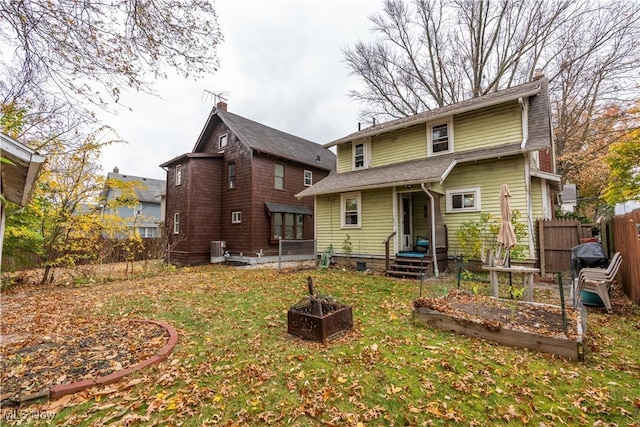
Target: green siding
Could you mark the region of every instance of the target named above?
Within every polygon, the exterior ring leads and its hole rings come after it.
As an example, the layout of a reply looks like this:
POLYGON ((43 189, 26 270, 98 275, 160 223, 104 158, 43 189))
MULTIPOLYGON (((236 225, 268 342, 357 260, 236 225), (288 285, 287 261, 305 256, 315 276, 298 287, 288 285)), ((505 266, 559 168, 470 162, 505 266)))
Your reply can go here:
MULTIPOLYGON (((524 162, 522 157, 514 157, 509 159, 456 166, 443 184, 449 190, 465 188, 480 188, 481 211, 492 213, 495 217, 500 217, 500 187, 502 183, 508 184, 511 194, 511 210, 518 210, 521 214, 521 220, 526 226, 527 214, 527 204, 524 177, 524 162)), ((448 228, 449 254, 462 253, 462 248, 458 245, 457 231, 465 221, 474 221, 478 219, 478 212, 450 213, 446 212, 447 201, 445 196, 441 204, 443 219, 448 228)), ((528 237, 525 237, 521 243, 528 246, 528 237)))
POLYGON ((493 147, 522 141, 522 124, 521 109, 516 100, 514 102, 496 107, 481 110, 457 116, 454 119, 454 150, 458 152, 481 148, 493 147))
POLYGON ((352 170, 352 147, 351 142, 347 144, 342 144, 337 147, 337 166, 336 170, 338 173, 347 172, 352 170))
POLYGON ((375 167, 427 157, 426 132, 426 126, 423 124, 403 130, 391 133, 372 138, 371 143, 371 167, 375 167))
POLYGON ((318 251, 324 251, 331 243, 336 254, 341 254, 345 251, 341 248, 345 239, 349 234, 353 249, 352 256, 357 256, 361 254, 384 256, 384 248, 383 241, 393 230, 393 205, 392 188, 361 192, 362 213, 361 228, 340 228, 340 194, 316 197, 316 234, 318 242, 318 251))
POLYGON ((540 179, 533 179, 531 185, 531 196, 533 201, 539 201, 539 203, 533 203, 532 208, 532 212, 534 220, 541 219, 544 217, 542 199, 542 189, 543 181, 540 179))

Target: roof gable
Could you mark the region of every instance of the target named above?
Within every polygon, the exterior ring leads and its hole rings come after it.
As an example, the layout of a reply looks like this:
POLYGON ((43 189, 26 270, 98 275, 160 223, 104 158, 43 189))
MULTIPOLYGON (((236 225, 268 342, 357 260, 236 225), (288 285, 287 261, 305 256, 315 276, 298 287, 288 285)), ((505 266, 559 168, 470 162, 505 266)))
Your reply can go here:
MULTIPOLYGON (((415 115, 394 120, 376 125, 354 133, 324 145, 325 148, 346 143, 355 140, 387 133, 419 124, 489 107, 506 103, 521 98, 527 98, 532 97, 537 98, 535 104, 535 113, 548 113, 549 106, 548 89, 548 81, 545 77, 530 82, 482 96, 469 99, 437 109, 431 110, 415 115)), ((549 142, 550 129, 540 129, 544 123, 540 123, 540 115, 529 116, 529 125, 534 119, 539 132, 534 136, 539 137, 545 134, 548 148, 549 142)), ((536 138, 536 145, 540 144, 540 138, 536 138)))
POLYGON ((267 126, 226 111, 214 108, 203 129, 193 150, 195 152, 206 142, 216 125, 222 122, 236 135, 239 140, 253 150, 278 157, 327 170, 335 169, 335 155, 330 151, 316 143, 267 126))
POLYGON ((145 188, 135 188, 135 192, 139 202, 158 203, 160 202, 160 195, 164 193, 166 189, 166 180, 161 180, 115 173, 111 172, 107 174, 107 180, 116 180, 124 182, 140 182, 145 188))
POLYGON ((0 156, 11 163, 2 163, 0 170, 0 177, 1 193, 6 199, 20 206, 26 206, 33 192, 36 179, 42 168, 45 161, 45 157, 7 135, 0 132, 0 156))

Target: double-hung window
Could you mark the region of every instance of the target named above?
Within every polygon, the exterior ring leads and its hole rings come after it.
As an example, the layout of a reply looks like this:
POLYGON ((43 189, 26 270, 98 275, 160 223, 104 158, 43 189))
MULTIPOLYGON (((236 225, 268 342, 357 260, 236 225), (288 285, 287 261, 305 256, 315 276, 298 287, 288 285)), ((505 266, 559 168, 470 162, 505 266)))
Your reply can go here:
POLYGON ((446 195, 446 213, 463 212, 473 212, 481 210, 480 188, 464 188, 466 189, 447 190, 446 195))
POLYGON ((369 145, 367 141, 362 141, 354 142, 352 146, 353 168, 355 170, 360 169, 364 169, 369 167, 369 145))
POLYGON ((275 173, 274 188, 280 190, 284 190, 285 174, 285 169, 284 165, 276 163, 275 166, 275 173))
POLYGON ((444 123, 440 123, 429 126, 429 135, 428 139, 429 149, 429 154, 436 154, 452 152, 453 150, 453 135, 451 122, 449 121, 444 123))
POLYGON ((361 217, 362 215, 361 198, 360 192, 355 192, 353 193, 346 193, 341 195, 341 227, 346 228, 357 228, 361 227, 361 217))
POLYGON ((178 213, 174 213, 173 220, 173 234, 179 234, 180 230, 180 214, 178 213))
POLYGON ((312 171, 306 170, 304 172, 304 186, 311 186, 312 184, 312 171))
POLYGON ((182 182, 182 166, 181 164, 177 164, 175 168, 175 177, 174 175, 175 182, 175 186, 180 186, 182 182))

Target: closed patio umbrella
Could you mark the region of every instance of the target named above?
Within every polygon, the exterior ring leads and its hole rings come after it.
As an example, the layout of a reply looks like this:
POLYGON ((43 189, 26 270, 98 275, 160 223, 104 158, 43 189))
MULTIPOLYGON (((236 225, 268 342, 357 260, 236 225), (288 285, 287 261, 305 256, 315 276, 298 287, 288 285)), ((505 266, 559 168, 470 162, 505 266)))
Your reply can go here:
POLYGON ((511 194, 509 190, 508 185, 503 183, 501 185, 500 198, 501 218, 501 222, 499 231, 497 241, 505 251, 505 260, 509 263, 509 250, 517 244, 517 240, 514 229, 511 223, 512 216, 511 211, 510 202, 511 194))

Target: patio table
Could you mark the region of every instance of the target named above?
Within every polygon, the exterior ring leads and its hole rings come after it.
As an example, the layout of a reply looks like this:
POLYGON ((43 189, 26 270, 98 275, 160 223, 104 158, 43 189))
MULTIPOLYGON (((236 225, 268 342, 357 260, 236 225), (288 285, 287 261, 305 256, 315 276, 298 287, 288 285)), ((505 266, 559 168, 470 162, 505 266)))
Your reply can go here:
POLYGON ((525 289, 523 297, 523 300, 528 301, 533 301, 533 284, 534 274, 540 273, 540 269, 536 268, 521 266, 483 266, 482 269, 489 271, 492 294, 494 297, 498 297, 498 273, 505 273, 520 274, 522 278, 522 285, 525 289))

